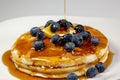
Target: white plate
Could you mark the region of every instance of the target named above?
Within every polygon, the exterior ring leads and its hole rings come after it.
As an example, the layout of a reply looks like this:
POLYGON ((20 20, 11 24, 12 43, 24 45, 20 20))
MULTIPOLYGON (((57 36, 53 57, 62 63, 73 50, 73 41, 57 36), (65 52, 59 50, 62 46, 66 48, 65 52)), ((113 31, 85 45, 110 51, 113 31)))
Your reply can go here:
MULTIPOLYGON (((119 37, 120 31, 120 20, 112 19, 101 18, 83 17, 75 16, 77 17, 71 16, 67 17, 67 19, 73 23, 77 23, 85 25, 88 25, 100 30, 102 32, 106 35, 109 40, 109 44, 111 51, 115 53, 112 64, 108 67, 104 73, 98 74, 95 78, 89 79, 92 80, 116 80, 120 79, 120 69, 119 71, 120 65, 120 35, 119 37)), ((15 40, 23 33, 30 30, 32 27, 37 26, 43 25, 49 20, 54 20, 56 21, 63 18, 62 16, 30 16, 32 17, 27 17, 17 18, 9 20, 4 21, 0 23, 0 80, 17 80, 16 78, 11 75, 10 74, 8 71, 6 66, 2 64, 2 61, 1 61, 3 53, 7 50, 11 48, 15 40)))

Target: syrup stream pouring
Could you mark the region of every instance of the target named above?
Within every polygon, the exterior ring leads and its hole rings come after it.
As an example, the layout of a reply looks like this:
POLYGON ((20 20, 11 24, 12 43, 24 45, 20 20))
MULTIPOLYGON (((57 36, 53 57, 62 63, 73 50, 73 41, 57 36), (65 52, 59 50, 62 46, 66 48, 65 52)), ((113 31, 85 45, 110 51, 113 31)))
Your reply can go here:
POLYGON ((66 0, 64 0, 64 18, 66 21, 66 0))

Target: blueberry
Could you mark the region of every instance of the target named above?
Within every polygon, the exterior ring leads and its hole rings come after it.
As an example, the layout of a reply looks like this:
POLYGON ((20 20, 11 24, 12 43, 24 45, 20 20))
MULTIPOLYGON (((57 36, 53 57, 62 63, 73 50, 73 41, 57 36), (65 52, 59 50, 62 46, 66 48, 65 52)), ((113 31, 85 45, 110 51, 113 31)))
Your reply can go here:
POLYGON ((60 26, 65 28, 66 29, 72 26, 72 23, 64 19, 62 19, 57 22, 61 25, 60 26))
POLYGON ((105 71, 105 65, 101 62, 99 62, 99 63, 94 66, 98 69, 98 72, 101 73, 105 71))
POLYGON ((60 36, 57 34, 56 33, 53 37, 52 35, 51 42, 55 44, 59 43, 60 39, 60 36))
POLYGON ((82 44, 83 40, 82 36, 79 36, 79 34, 74 34, 72 38, 72 42, 76 45, 74 46, 80 46, 82 44))
POLYGON ((41 50, 44 48, 44 43, 41 39, 41 41, 36 41, 33 43, 33 47, 34 47, 36 51, 41 50))
POLYGON ((44 27, 50 26, 49 25, 54 23, 54 21, 52 20, 51 20, 47 21, 47 22, 44 27))
POLYGON ((97 68, 96 67, 92 67, 88 69, 86 73, 86 76, 90 78, 91 78, 95 77, 98 72, 97 68))
POLYGON ((74 29, 77 31, 75 32, 80 32, 84 31, 84 29, 83 25, 79 25, 81 24, 77 25, 74 29))
POLYGON ((38 27, 34 27, 30 30, 30 34, 35 37, 36 37, 37 32, 41 31, 40 30, 40 28, 38 27))
POLYGON ((62 19, 57 22, 61 25, 59 26, 66 27, 66 20, 64 19, 62 19))
POLYGON ((72 26, 72 23, 70 22, 66 22, 66 28, 68 28, 72 26))
POLYGON ((97 37, 91 37, 90 41, 92 45, 93 44, 95 46, 96 46, 100 43, 100 39, 97 37))
POLYGON ((72 51, 75 47, 75 44, 72 42, 67 42, 65 45, 65 49, 68 51, 72 51))
POLYGON ((72 34, 68 34, 70 33, 63 35, 63 43, 70 42, 71 42, 72 38, 72 34))
POLYGON ((64 46, 66 42, 63 38, 64 37, 61 37, 59 43, 60 46, 64 46))
POLYGON ((42 40, 44 37, 44 32, 40 31, 39 32, 38 31, 36 35, 37 39, 38 40, 42 40))
POLYGON ((86 31, 82 31, 80 34, 83 38, 85 40, 91 37, 91 36, 90 32, 86 31))
POLYGON ((55 23, 52 24, 50 28, 52 32, 55 32, 59 30, 60 29, 60 25, 59 24, 55 22, 55 23))
POLYGON ((78 76, 74 73, 71 73, 67 75, 67 80, 78 80, 78 76))

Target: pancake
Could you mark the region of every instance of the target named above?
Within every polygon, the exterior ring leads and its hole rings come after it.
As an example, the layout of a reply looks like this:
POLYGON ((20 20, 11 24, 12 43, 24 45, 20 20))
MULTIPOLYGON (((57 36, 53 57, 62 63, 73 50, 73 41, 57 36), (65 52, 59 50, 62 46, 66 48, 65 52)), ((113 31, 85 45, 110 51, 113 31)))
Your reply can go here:
MULTIPOLYGON (((64 78, 70 73, 75 73, 79 76, 81 76, 85 74, 88 68, 92 67, 93 66, 98 62, 103 62, 103 63, 107 60, 109 51, 108 44, 108 39, 99 31, 89 26, 84 26, 86 30, 90 32, 92 36, 95 36, 99 38, 100 40, 100 42, 98 46, 95 46, 89 43, 88 40, 85 40, 81 46, 75 48, 72 52, 68 52, 65 50, 64 50, 63 46, 57 46, 50 42, 50 37, 54 35, 54 34, 49 31, 49 28, 41 29, 45 32, 47 37, 44 38, 45 48, 45 49, 38 51, 36 51, 33 47, 33 43, 36 39, 36 37, 31 36, 30 32, 27 32, 21 35, 15 42, 11 51, 11 58, 15 65, 17 69, 33 76, 37 76, 47 78, 64 78)), ((72 28, 67 32, 56 32, 59 33, 61 35, 68 33, 74 33, 74 31, 72 28)))
MULTIPOLYGON (((90 69, 88 68, 94 66, 97 62, 96 60, 96 62, 88 64, 84 64, 75 66, 65 67, 54 68, 50 68, 42 66, 41 67, 37 66, 29 66, 22 63, 16 62, 15 65, 17 69, 21 71, 31 75, 32 76, 37 76, 47 78, 65 78, 68 74, 72 72, 73 73, 78 74, 76 75, 81 76, 85 74, 87 70, 88 69, 90 69)), ((104 62, 103 63, 107 60, 108 56, 108 51, 100 60, 100 62, 104 62)))

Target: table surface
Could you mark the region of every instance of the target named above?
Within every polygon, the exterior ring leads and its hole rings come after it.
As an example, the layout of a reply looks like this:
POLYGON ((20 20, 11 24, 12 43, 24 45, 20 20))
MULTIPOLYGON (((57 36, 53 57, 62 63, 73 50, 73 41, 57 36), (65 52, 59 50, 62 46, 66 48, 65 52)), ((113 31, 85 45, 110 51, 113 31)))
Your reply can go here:
MULTIPOLYGON (((13 18, 27 16, 34 16, 38 15, 36 16, 43 15, 63 15, 64 13, 64 0, 0 0, 0 21, 2 21, 13 18)), ((120 17, 120 4, 119 6, 120 0, 67 0, 67 15, 70 16, 79 16, 94 17, 98 17, 111 18, 115 18, 119 19, 120 17)))

